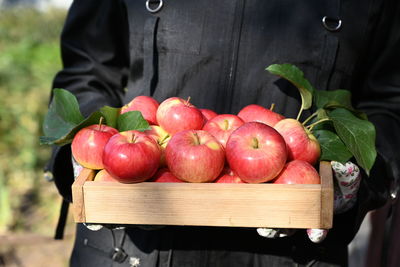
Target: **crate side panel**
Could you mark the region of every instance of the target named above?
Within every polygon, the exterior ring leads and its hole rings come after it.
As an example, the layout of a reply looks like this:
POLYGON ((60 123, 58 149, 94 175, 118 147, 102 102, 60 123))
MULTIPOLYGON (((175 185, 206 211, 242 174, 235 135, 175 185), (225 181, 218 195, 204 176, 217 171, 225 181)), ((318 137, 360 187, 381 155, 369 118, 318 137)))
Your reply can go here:
POLYGON ((87 182, 84 187, 86 222, 95 222, 125 224, 173 225, 222 226, 245 227, 274 227, 297 228, 320 228, 321 187, 317 185, 250 185, 208 184, 161 184, 143 183, 132 185, 116 185, 98 184, 87 182))

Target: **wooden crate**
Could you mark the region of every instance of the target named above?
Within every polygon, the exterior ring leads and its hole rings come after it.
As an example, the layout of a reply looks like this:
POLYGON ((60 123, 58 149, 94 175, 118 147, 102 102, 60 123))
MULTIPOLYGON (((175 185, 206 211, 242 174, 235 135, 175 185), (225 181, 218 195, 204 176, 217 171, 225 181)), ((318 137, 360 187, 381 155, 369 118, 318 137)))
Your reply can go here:
POLYGON ((213 226, 244 227, 295 228, 317 228, 328 229, 332 227, 333 209, 333 187, 331 165, 327 162, 320 162, 321 185, 258 184, 176 183, 158 183, 146 182, 134 184, 125 184, 113 182, 92 182, 95 172, 85 168, 72 186, 74 218, 76 222, 120 224, 213 226))

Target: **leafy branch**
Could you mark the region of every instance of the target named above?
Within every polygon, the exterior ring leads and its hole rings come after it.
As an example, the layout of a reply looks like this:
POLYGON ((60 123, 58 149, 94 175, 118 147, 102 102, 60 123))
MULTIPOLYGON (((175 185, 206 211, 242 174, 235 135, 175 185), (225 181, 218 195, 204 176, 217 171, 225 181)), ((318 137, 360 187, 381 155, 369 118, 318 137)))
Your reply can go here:
POLYGON ((377 154, 375 144, 375 140, 376 134, 374 125, 368 121, 367 115, 352 106, 350 91, 341 89, 329 91, 316 90, 306 78, 301 70, 292 64, 273 64, 265 69, 271 73, 289 81, 298 88, 301 98, 302 104, 296 120, 299 120, 303 110, 312 109, 314 112, 302 122, 303 126, 315 135, 321 146, 321 155, 320 160, 345 162, 354 157, 358 165, 364 169, 368 175, 374 163, 377 154))

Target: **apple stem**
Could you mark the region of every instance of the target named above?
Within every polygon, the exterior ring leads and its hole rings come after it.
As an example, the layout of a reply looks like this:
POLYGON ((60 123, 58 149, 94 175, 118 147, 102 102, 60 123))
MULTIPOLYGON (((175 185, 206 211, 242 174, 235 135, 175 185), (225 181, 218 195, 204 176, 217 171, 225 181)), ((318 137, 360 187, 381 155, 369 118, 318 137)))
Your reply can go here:
POLYGON ((303 110, 303 107, 301 107, 297 116, 296 120, 299 121, 300 118, 303 110))
POLYGON ((137 136, 134 134, 132 134, 131 139, 131 143, 135 143, 137 136))
POLYGON ((99 130, 100 132, 103 124, 104 117, 102 116, 101 116, 99 122, 98 127, 99 125, 99 130))
POLYGON ((314 113, 307 118, 302 124, 304 126, 311 120, 316 116, 317 116, 318 113, 316 112, 314 113))
POLYGON ((224 120, 224 129, 227 130, 229 129, 229 121, 228 120, 224 120))
POLYGON ((275 107, 275 103, 272 103, 270 107, 270 110, 273 111, 275 107))
POLYGON ((160 140, 159 145, 163 145, 170 136, 171 135, 167 135, 162 139, 160 140))
POLYGON ((326 121, 330 121, 330 119, 328 118, 324 118, 326 119, 322 119, 307 126, 306 128, 311 132, 314 127, 319 124, 326 121))
POLYGON ((186 101, 186 105, 189 105, 191 98, 190 96, 189 96, 186 101))
POLYGON ((252 140, 253 142, 252 143, 252 147, 256 149, 260 148, 259 147, 259 144, 258 139, 254 137, 252 140))
POLYGON ((200 145, 200 141, 199 137, 197 133, 194 133, 195 139, 195 145, 200 145))

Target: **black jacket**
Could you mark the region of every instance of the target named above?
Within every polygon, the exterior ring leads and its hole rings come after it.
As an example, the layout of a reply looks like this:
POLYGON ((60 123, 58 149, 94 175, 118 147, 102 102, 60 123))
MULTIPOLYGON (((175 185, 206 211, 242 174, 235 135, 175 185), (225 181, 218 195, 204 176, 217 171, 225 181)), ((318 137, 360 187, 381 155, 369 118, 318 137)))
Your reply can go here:
MULTIPOLYGON (((302 230, 293 237, 278 241, 267 241, 257 236, 254 229, 224 229, 168 227, 161 230, 131 235, 132 242, 143 251, 157 251, 161 248, 187 251, 173 254, 174 266, 195 266, 175 263, 190 258, 198 260, 198 266, 237 266, 217 264, 215 251, 235 252, 234 261, 240 266, 257 265, 254 255, 286 255, 293 258, 300 248, 308 252, 301 253, 306 260, 322 257, 326 261, 344 263, 346 245, 354 236, 366 212, 382 205, 388 197, 390 183, 399 175, 399 159, 395 152, 399 149, 400 117, 400 9, 398 1, 358 0, 354 1, 338 0, 283 1, 240 0, 200 1, 182 0, 166 1, 158 13, 149 13, 145 0, 88 1, 74 1, 65 24, 61 40, 64 68, 55 76, 53 88, 64 88, 75 94, 85 115, 104 105, 121 106, 137 95, 151 95, 160 101, 172 96, 191 97, 191 102, 200 108, 210 108, 220 113, 236 113, 247 104, 255 103, 268 107, 274 102, 276 111, 288 117, 295 117, 299 109, 300 97, 296 89, 286 81, 267 73, 264 68, 273 63, 293 63, 303 70, 307 79, 319 90, 347 89, 352 91, 354 105, 366 112, 377 128, 378 159, 370 177, 364 175, 357 206, 348 212, 335 217, 333 229, 321 245, 312 245, 302 230), (171 244, 156 240, 171 235, 175 235, 171 244), (327 252, 337 248, 342 252, 331 258, 327 252), (187 237, 194 233, 196 240, 187 237), (323 17, 327 17, 326 24, 322 22, 323 17), (340 23, 340 29, 333 30, 340 23)), ((65 198, 70 199, 70 187, 72 180, 68 146, 54 152, 51 164, 58 188, 65 198)), ((152 252, 154 257, 163 262, 164 253, 152 252)), ((143 262, 141 266, 150 266, 143 262)))

